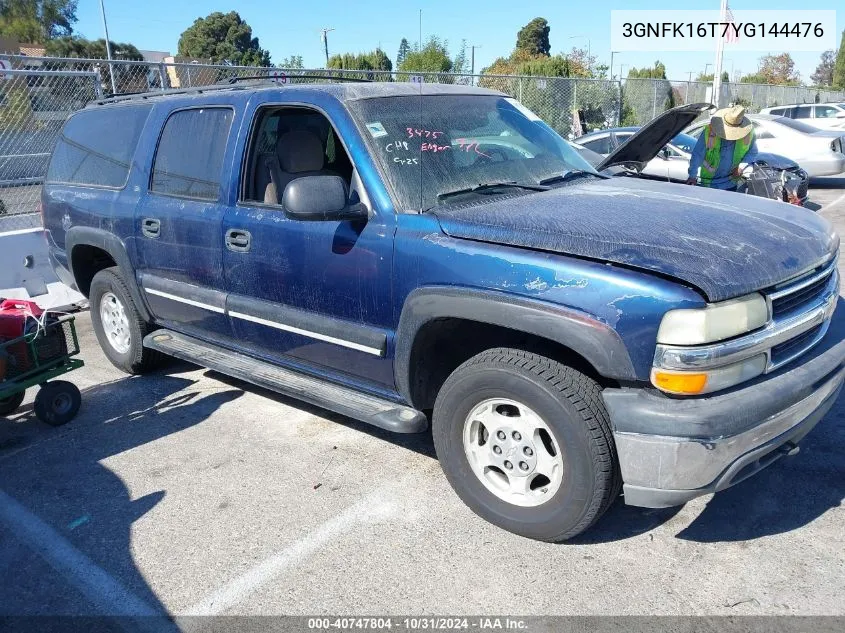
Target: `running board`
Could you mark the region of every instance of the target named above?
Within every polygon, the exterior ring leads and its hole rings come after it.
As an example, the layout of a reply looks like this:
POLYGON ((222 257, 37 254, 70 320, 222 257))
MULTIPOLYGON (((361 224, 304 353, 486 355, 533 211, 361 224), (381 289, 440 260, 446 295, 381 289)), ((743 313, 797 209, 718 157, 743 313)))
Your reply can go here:
POLYGON ((428 427, 427 418, 423 413, 412 408, 318 379, 228 350, 223 349, 190 336, 167 330, 158 330, 144 337, 144 346, 221 373, 324 408, 369 424, 397 433, 417 433, 425 431, 428 427))

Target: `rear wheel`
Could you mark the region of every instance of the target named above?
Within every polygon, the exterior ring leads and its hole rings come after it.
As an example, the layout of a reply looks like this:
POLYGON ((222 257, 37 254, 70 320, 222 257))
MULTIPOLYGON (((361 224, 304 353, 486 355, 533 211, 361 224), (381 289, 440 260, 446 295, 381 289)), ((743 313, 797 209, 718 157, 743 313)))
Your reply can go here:
POLYGON ((160 363, 161 355, 154 351, 143 347, 143 337, 152 330, 136 307, 118 267, 111 267, 98 272, 91 281, 90 299, 92 324, 99 343, 103 351, 112 364, 129 374, 139 374, 152 370, 160 363))
POLYGON ((445 382, 435 402, 432 427, 436 452, 449 482, 465 503, 481 517, 509 531, 538 540, 563 541, 588 529, 607 509, 620 493, 621 481, 609 420, 601 399, 601 389, 593 379, 565 365, 539 355, 515 349, 497 348, 478 354, 456 369, 445 382))

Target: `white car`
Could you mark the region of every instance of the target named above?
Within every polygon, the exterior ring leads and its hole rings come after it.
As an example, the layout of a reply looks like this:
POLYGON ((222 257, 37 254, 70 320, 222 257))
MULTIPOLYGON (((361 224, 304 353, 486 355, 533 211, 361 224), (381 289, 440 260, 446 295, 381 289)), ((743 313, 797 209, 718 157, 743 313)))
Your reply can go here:
POLYGON ((823 104, 805 104, 786 106, 775 106, 762 109, 760 113, 786 117, 802 121, 820 129, 845 130, 845 103, 825 103, 823 104))
MULTIPOLYGON (((812 177, 835 175, 845 172, 845 131, 821 130, 799 120, 767 114, 748 115, 754 127, 758 150, 782 155, 796 162, 812 177)), ((687 127, 683 132, 697 138, 708 121, 704 120, 687 127)))

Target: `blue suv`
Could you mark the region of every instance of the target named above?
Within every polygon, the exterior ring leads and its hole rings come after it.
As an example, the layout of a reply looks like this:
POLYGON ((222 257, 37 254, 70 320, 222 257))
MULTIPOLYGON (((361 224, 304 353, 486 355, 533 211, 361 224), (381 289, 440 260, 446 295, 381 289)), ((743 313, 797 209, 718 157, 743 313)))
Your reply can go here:
POLYGON ((520 103, 499 92, 464 86, 393 83, 243 85, 108 99, 91 105, 68 119, 52 156, 41 202, 52 261, 60 277, 89 298, 95 334, 110 361, 129 374, 148 371, 169 354, 395 432, 431 432, 439 461, 456 492, 474 512, 507 530, 536 539, 560 542, 586 530, 623 491, 626 504, 669 507, 733 485, 791 451, 832 406, 842 387, 845 329, 833 315, 839 297, 838 238, 826 220, 801 208, 753 197, 596 173, 565 140, 520 103))

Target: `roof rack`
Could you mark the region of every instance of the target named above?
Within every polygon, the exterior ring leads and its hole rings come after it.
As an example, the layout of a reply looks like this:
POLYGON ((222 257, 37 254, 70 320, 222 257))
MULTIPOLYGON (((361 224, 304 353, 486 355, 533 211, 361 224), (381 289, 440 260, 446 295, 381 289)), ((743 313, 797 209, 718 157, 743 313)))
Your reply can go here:
POLYGON ((101 99, 95 99, 90 104, 103 105, 128 100, 156 98, 170 95, 199 94, 210 91, 225 90, 242 90, 245 88, 238 86, 234 86, 229 83, 190 88, 181 88, 133 93, 122 93, 101 99))
MULTIPOLYGON (((298 75, 287 75, 287 79, 316 79, 331 80, 341 82, 355 82, 370 83, 374 80, 368 79, 337 76, 329 74, 324 75, 312 74, 306 74, 298 75)), ((235 84, 240 81, 257 80, 266 80, 274 83, 278 83, 274 77, 266 75, 254 75, 252 76, 236 76, 232 77, 227 80, 229 84, 235 84)))

